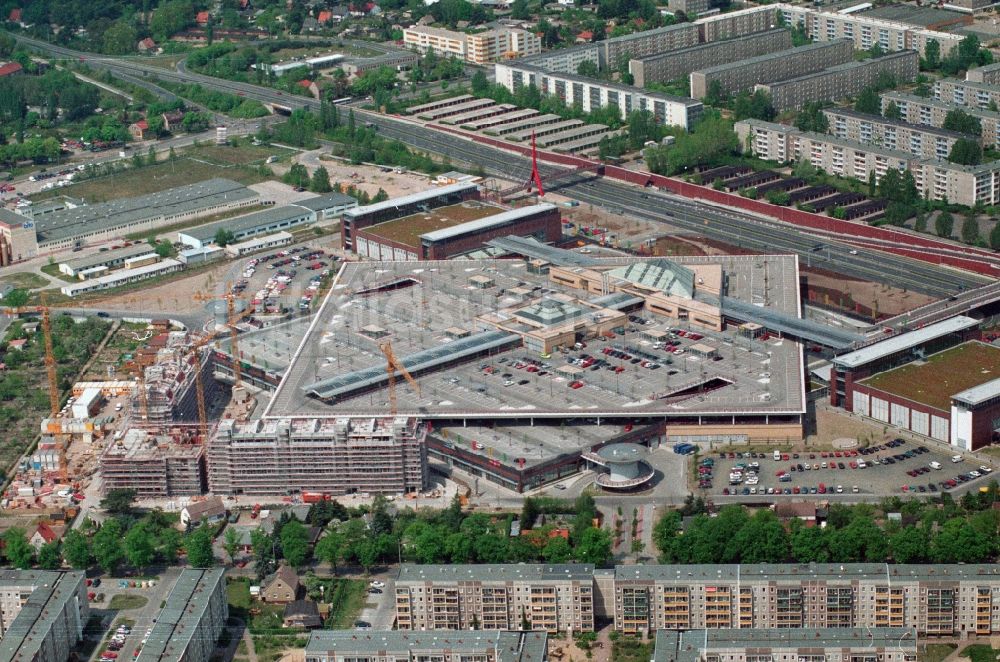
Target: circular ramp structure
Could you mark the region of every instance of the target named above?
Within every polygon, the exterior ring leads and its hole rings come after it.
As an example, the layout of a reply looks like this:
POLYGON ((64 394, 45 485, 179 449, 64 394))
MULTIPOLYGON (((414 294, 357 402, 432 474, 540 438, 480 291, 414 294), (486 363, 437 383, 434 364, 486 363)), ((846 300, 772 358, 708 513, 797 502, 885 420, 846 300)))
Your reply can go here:
POLYGON ((633 490, 644 486, 652 480, 655 472, 643 459, 648 451, 644 446, 632 443, 619 443, 606 445, 593 454, 595 463, 602 465, 608 469, 608 473, 600 473, 596 479, 597 485, 607 490, 633 490))

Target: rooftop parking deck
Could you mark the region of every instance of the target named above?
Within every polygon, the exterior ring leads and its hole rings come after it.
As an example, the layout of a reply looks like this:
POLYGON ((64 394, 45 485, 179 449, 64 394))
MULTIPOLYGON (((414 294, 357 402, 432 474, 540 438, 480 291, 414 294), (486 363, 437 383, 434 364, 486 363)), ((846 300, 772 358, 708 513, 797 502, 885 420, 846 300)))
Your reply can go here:
MULTIPOLYGON (((546 355, 523 346, 494 348, 448 366, 419 374, 420 394, 399 377, 396 386, 399 413, 428 419, 609 417, 616 418, 713 415, 800 414, 804 406, 800 345, 788 340, 751 340, 732 331, 696 330, 697 338, 686 333, 694 328, 686 321, 671 320, 640 311, 629 311, 631 322, 606 338, 582 340, 588 345, 546 355), (673 349, 656 348, 646 329, 683 331, 675 336, 673 349), (699 356, 685 348, 698 342, 718 348, 718 359, 699 356)), ((456 334, 472 335, 497 329, 486 320, 540 300, 564 300, 578 306, 599 297, 553 283, 546 275, 529 272, 527 263, 518 259, 444 262, 365 262, 344 264, 328 297, 313 320, 264 416, 383 416, 388 406, 388 392, 383 384, 326 402, 309 395, 307 387, 345 375, 386 366, 379 344, 389 340, 399 360, 455 341, 456 334)), ((720 264, 727 275, 728 297, 798 316, 798 268, 794 256, 677 257, 679 264, 720 264)), ((635 258, 605 258, 596 260, 604 268, 634 263, 635 258)), ((256 341, 266 345, 266 331, 256 341)))

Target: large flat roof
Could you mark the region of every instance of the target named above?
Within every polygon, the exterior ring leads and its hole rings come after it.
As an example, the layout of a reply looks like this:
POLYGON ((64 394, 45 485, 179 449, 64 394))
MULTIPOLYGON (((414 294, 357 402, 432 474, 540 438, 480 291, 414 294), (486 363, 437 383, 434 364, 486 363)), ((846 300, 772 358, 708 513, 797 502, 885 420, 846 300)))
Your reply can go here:
POLYGON ((899 564, 877 563, 811 563, 807 564, 757 564, 617 565, 614 570, 616 581, 671 582, 686 584, 709 583, 720 581, 732 581, 779 582, 785 580, 797 583, 806 580, 848 584, 855 581, 866 579, 874 581, 944 581, 977 580, 985 576, 1000 577, 1000 566, 992 564, 899 564))
POLYGON ((93 267, 107 264, 114 261, 124 260, 133 257, 146 254, 152 252, 152 248, 147 242, 139 242, 130 246, 102 252, 98 252, 88 256, 70 260, 63 262, 69 267, 75 271, 81 271, 93 267))
POLYGON ((410 659, 417 659, 427 654, 434 653, 441 655, 448 652, 456 659, 458 654, 473 656, 493 653, 495 662, 541 662, 546 658, 547 632, 481 631, 431 631, 427 632, 395 631, 316 630, 310 633, 310 638, 305 650, 307 654, 322 654, 333 650, 339 655, 358 655, 367 659, 373 651, 384 651, 393 656, 410 655, 410 659))
POLYGON ((971 406, 976 406, 986 401, 1000 396, 1000 378, 997 378, 955 394, 952 399, 961 403, 971 406))
POLYGON ((903 650, 916 652, 917 640, 916 628, 910 627, 888 628, 822 628, 730 629, 712 629, 679 631, 671 630, 657 630, 652 662, 698 662, 706 652, 718 652, 736 649, 774 650, 791 649, 798 653, 799 649, 808 648, 811 653, 817 649, 834 649, 838 654, 843 649, 862 649, 871 656, 879 649, 903 650))
POLYGON ((31 571, 8 570, 0 574, 0 582, 4 586, 29 588, 33 589, 17 616, 9 624, 0 641, 0 660, 28 660, 45 659, 43 646, 47 639, 46 634, 52 629, 64 626, 61 620, 66 603, 77 595, 83 579, 83 572, 31 571))
POLYGON ((765 54, 732 62, 701 69, 694 72, 707 75, 739 68, 773 60, 794 57, 807 52, 830 49, 850 40, 844 39, 815 42, 801 46, 765 54))
POLYGON ((366 215, 375 212, 403 207, 412 204, 416 204, 429 199, 478 188, 476 183, 465 182, 432 188, 422 191, 394 198, 381 202, 355 208, 345 212, 345 216, 350 217, 366 215))
POLYGON ((219 584, 224 581, 225 568, 218 567, 209 569, 184 569, 167 598, 164 606, 161 610, 145 644, 135 662, 168 662, 188 659, 186 652, 193 637, 204 634, 199 625, 219 584))
POLYGON ((331 192, 326 194, 320 195, 303 200, 296 201, 294 204, 314 211, 321 211, 329 208, 347 206, 356 206, 357 202, 356 198, 339 192, 331 192))
POLYGON ((108 230, 147 219, 188 213, 230 202, 255 199, 259 197, 258 193, 234 181, 221 178, 215 178, 146 195, 72 208, 50 213, 35 219, 36 229, 39 243, 51 242, 97 231, 108 230))
MULTIPOLYGON (((539 357, 539 350, 523 344, 522 335, 548 333, 528 328, 515 311, 550 298, 594 310, 593 295, 532 270, 525 259, 344 263, 304 335, 275 329, 275 344, 299 343, 263 415, 267 417, 369 416, 385 410, 387 399, 385 360, 378 344, 390 340, 395 353, 421 386, 419 393, 400 380, 395 388, 399 414, 434 420, 487 418, 556 420, 567 417, 621 417, 715 415, 801 415, 804 404, 801 346, 792 340, 758 343, 729 330, 713 331, 644 312, 651 321, 698 330, 715 347, 727 342, 742 350, 721 352, 722 360, 704 363, 696 356, 676 357, 654 349, 638 325, 604 341, 654 353, 662 365, 654 370, 628 364, 626 371, 615 373, 612 366, 580 376, 586 387, 573 390, 560 368, 566 363, 562 354, 542 357, 547 373, 501 377, 526 356, 539 357), (725 384, 708 393, 675 401, 673 394, 708 380, 719 374, 725 384), (470 334, 456 344, 452 329, 459 327, 470 334), (494 366, 494 374, 486 375, 482 365, 494 366)), ((759 311, 777 311, 792 319, 800 316, 797 261, 793 255, 676 257, 671 260, 694 272, 717 270, 728 275, 729 296, 759 311), (770 286, 766 303, 750 287, 766 269, 770 286)), ((598 257, 550 248, 559 265, 564 256, 586 258, 590 269, 609 270, 645 259, 628 256, 598 257)), ((594 322, 587 314, 578 323, 588 329, 594 322)), ((269 346, 267 331, 258 336, 262 347, 269 346)), ((266 369, 272 373, 275 365, 267 358, 266 369)))
MULTIPOLYGON (((860 382, 864 385, 891 393, 942 410, 948 410, 953 395, 984 385, 1000 376, 1000 348, 977 341, 973 341, 934 354, 921 361, 914 362, 873 376, 860 382)), ((990 391, 987 387, 982 393, 990 391)))
POLYGON ((866 364, 912 348, 949 334, 966 330, 977 326, 980 322, 968 316, 957 316, 924 327, 916 330, 897 335, 852 352, 834 358, 833 362, 836 366, 849 369, 858 367, 866 364))
POLYGON ((212 241, 219 230, 223 229, 238 233, 296 218, 306 213, 315 213, 314 210, 295 204, 283 206, 276 206, 246 215, 221 220, 180 231, 180 235, 188 236, 203 242, 212 241))
POLYGON ((823 109, 824 113, 857 119, 857 120, 870 122, 874 124, 881 124, 915 130, 924 133, 936 135, 947 138, 957 139, 964 137, 963 133, 923 124, 916 124, 861 112, 845 107, 833 107, 823 109))
POLYGON ((479 219, 421 234, 420 239, 427 242, 438 242, 471 233, 502 226, 506 224, 534 214, 557 209, 555 205, 548 203, 539 204, 508 210, 479 219))
POLYGON ((588 581, 593 578, 594 564, 476 564, 430 565, 404 564, 400 567, 397 577, 397 582, 495 581, 499 582, 516 581, 567 580, 588 581))
POLYGON ((485 218, 494 216, 504 211, 502 207, 486 202, 473 200, 431 209, 388 221, 364 228, 363 232, 413 247, 419 247, 422 235, 436 231, 441 231, 485 218))

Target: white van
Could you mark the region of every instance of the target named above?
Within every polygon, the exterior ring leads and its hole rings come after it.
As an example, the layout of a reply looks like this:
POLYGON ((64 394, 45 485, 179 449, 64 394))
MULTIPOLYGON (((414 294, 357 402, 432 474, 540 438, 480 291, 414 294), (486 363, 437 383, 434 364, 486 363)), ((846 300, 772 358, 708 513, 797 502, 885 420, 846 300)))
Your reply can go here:
POLYGON ((962 462, 963 458, 963 456, 959 455, 956 455, 952 456, 951 461, 954 463, 958 463, 962 462))
POLYGON ((782 457, 781 453, 777 450, 773 450, 773 460, 776 461, 780 461, 782 457))
POLYGON ((930 462, 928 466, 932 469, 937 470, 942 470, 942 466, 939 462, 933 461, 931 462, 930 462))

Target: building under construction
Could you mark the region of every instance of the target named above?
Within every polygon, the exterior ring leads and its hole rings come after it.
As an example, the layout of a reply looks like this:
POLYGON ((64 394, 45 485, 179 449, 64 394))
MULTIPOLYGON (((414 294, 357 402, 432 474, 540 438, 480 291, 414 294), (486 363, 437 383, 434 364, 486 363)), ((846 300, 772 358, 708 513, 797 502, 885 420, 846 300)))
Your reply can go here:
MULTIPOLYGON (((156 426, 166 426, 173 422, 193 423, 198 421, 197 390, 195 386, 200 375, 206 401, 210 401, 215 395, 218 385, 211 375, 210 365, 212 360, 210 352, 192 352, 193 339, 187 332, 170 332, 151 338, 150 349, 155 348, 155 359, 144 367, 145 403, 138 391, 133 403, 133 412, 140 412, 132 419, 156 426)), ((146 355, 148 351, 139 353, 140 357, 146 355)))
POLYGON ((168 433, 157 434, 149 430, 138 428, 129 429, 118 439, 109 444, 100 459, 100 470, 104 492, 121 488, 135 489, 139 498, 153 498, 201 495, 207 487, 204 448, 196 426, 174 427, 168 433))
POLYGON ((424 490, 429 482, 425 444, 426 429, 410 417, 380 418, 321 418, 272 418, 241 422, 230 419, 222 420, 208 446, 208 476, 210 490, 216 494, 284 495, 313 492, 331 496, 358 493, 398 494, 424 490))

